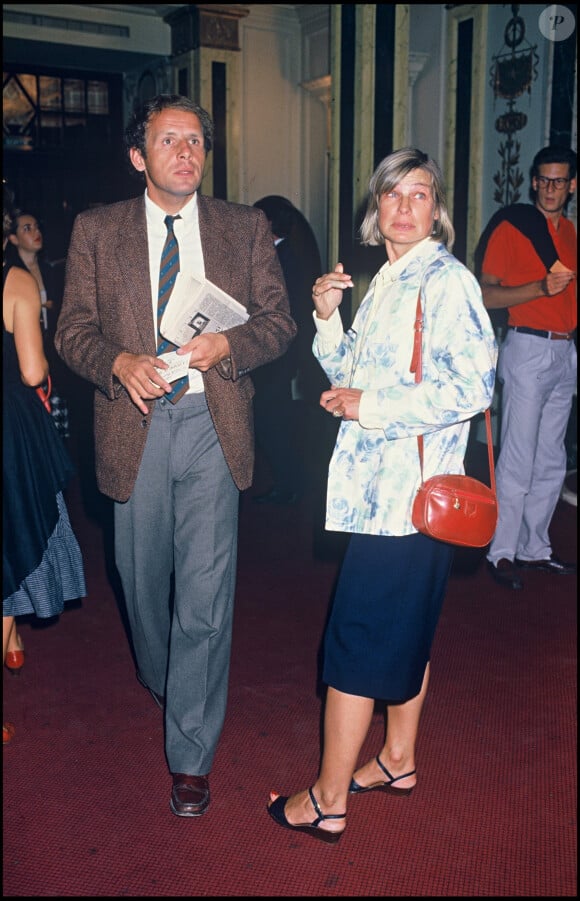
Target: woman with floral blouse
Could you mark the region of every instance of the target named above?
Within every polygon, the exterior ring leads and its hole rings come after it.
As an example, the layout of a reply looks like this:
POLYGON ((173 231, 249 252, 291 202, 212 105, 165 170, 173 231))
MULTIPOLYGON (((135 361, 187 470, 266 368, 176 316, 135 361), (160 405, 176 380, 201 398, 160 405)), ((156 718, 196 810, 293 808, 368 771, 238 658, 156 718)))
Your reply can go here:
POLYGON ((271 792, 267 810, 278 824, 335 843, 345 830, 348 797, 376 790, 400 797, 408 796, 417 784, 415 746, 420 716, 428 686, 431 647, 446 591, 454 548, 417 532, 411 522, 412 503, 421 480, 416 436, 424 435, 424 478, 443 473, 463 473, 471 418, 491 405, 498 348, 475 276, 449 252, 455 235, 446 206, 439 164, 417 149, 404 147, 383 159, 370 180, 367 212, 360 229, 363 245, 385 245, 387 261, 373 279, 346 334, 338 310, 344 291, 354 285, 341 263, 316 280, 313 290, 316 332, 313 350, 332 386, 322 394, 320 404, 341 423, 329 469, 326 529, 351 533, 325 635, 323 679, 327 686, 323 756, 319 776, 311 788, 287 797, 271 792), (387 724, 385 741, 375 757, 356 768, 377 699, 384 701, 387 724), (418 385, 410 369, 418 293, 423 311, 422 378, 418 385))

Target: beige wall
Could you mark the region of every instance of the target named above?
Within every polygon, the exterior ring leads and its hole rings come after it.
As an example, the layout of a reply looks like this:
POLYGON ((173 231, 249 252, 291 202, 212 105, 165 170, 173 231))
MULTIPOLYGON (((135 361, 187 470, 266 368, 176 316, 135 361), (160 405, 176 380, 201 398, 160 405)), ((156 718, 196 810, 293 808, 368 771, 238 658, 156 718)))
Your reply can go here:
POLYGON ((240 22, 241 58, 240 201, 249 204, 268 194, 280 194, 291 200, 301 211, 313 227, 324 260, 326 253, 326 227, 328 195, 328 134, 327 119, 329 94, 324 76, 328 76, 329 7, 310 7, 299 17, 295 6, 254 4, 246 6, 250 13, 240 22))

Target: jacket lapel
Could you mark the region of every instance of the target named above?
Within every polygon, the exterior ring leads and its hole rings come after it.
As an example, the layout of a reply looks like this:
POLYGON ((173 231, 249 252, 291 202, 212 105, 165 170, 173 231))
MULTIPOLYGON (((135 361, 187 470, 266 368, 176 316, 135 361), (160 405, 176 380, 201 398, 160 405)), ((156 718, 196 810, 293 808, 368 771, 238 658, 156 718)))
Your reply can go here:
POLYGON ((226 224, 223 219, 203 195, 198 195, 198 210, 201 244, 204 261, 205 277, 226 291, 230 290, 235 262, 235 252, 228 234, 226 224))
POLYGON ((120 314, 133 315, 144 347, 148 353, 155 353, 155 327, 152 304, 146 219, 144 196, 136 198, 127 202, 124 220, 119 222, 119 233, 117 247, 117 267, 126 288, 126 305, 120 310, 120 314))

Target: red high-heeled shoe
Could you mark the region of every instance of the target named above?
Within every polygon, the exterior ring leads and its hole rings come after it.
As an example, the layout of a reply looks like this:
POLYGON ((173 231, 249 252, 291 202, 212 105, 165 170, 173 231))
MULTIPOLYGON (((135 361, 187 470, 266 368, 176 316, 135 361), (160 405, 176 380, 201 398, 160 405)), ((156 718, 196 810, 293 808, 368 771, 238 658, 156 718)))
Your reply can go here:
POLYGON ((7 651, 6 655, 5 664, 6 668, 13 674, 19 674, 20 671, 24 664, 24 649, 17 649, 12 651, 7 651))
POLYGON ((15 728, 13 724, 8 722, 3 722, 3 744, 9 743, 13 737, 15 733, 15 728))

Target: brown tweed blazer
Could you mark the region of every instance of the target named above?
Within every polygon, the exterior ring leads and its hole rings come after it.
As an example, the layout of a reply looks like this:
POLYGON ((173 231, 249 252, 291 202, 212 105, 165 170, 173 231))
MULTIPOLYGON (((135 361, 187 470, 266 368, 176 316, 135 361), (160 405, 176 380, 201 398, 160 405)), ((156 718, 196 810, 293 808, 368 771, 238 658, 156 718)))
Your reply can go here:
MULTIPOLYGON (((76 217, 67 259, 64 297, 54 342, 60 356, 73 371, 95 385, 94 419, 97 484, 102 493, 122 503, 130 497, 140 464, 155 401, 147 402, 150 414, 143 416, 111 371, 114 360, 120 352, 156 354, 149 265, 144 195, 137 198, 83 212, 76 217)), ((203 375, 208 406, 230 471, 240 491, 250 486, 254 467, 253 386, 249 371, 282 355, 297 332, 290 314, 286 289, 266 216, 257 209, 198 195, 200 232, 206 277, 238 300, 251 313, 247 323, 227 331, 231 352, 231 365, 226 360, 203 375)))

